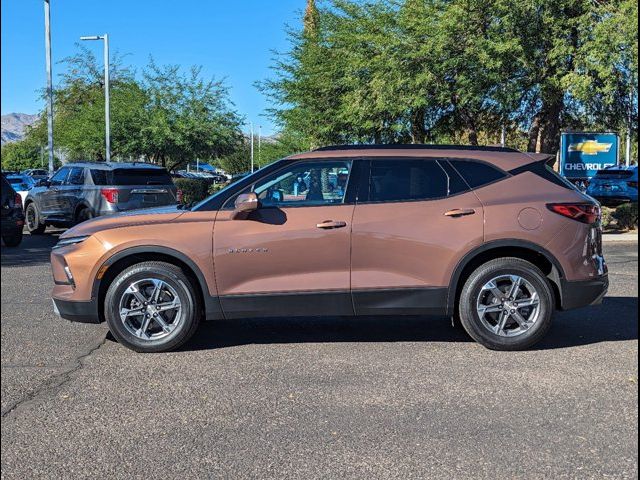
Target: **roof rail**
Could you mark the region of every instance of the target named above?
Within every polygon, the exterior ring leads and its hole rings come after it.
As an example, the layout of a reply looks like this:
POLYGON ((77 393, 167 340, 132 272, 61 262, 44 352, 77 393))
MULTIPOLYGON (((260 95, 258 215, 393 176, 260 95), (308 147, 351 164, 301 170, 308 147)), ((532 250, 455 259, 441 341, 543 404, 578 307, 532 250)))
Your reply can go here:
POLYGON ((313 151, 368 150, 393 149, 394 150, 455 150, 480 151, 499 152, 507 152, 518 153, 519 151, 515 149, 507 147, 491 146, 450 145, 422 144, 364 144, 360 145, 356 144, 348 145, 335 145, 320 147, 313 151))

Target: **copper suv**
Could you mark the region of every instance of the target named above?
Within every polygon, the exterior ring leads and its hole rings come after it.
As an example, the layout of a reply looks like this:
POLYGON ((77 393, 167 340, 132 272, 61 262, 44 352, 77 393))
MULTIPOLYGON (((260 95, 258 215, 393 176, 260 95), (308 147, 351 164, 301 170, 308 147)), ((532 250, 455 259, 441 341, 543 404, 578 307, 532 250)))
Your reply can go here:
POLYGON ((405 146, 347 146, 324 148, 282 159, 233 184, 188 210, 174 207, 132 212, 83 222, 62 235, 51 256, 55 286, 52 293, 55 311, 62 317, 73 321, 107 322, 114 337, 129 348, 144 352, 166 351, 180 346, 194 334, 200 321, 252 317, 388 315, 434 315, 458 319, 470 336, 486 347, 498 350, 524 349, 539 341, 550 327, 553 312, 600 303, 608 288, 607 268, 602 254, 599 204, 554 173, 550 156, 521 153, 512 149, 409 145, 405 146))

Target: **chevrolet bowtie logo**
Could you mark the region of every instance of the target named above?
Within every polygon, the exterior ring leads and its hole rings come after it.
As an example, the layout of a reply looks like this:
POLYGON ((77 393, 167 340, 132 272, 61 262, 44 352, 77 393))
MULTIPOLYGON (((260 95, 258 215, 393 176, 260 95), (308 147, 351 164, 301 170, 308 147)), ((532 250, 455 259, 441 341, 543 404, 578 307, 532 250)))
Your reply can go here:
POLYGON ((609 152, 613 144, 611 143, 600 143, 596 140, 587 140, 587 141, 571 144, 569 146, 569 151, 581 152, 585 155, 596 155, 601 152, 605 153, 609 152))

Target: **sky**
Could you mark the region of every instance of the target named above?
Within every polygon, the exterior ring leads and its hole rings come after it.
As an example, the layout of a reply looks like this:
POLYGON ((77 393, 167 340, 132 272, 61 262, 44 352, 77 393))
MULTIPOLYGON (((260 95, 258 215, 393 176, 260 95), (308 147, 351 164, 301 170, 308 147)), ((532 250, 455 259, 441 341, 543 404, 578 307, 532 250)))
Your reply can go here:
MULTIPOLYGON (((274 126, 265 113, 269 101, 254 86, 254 82, 272 77, 273 51, 287 51, 286 25, 297 28, 300 24, 306 0, 101 0, 51 0, 51 28, 54 83, 65 67, 59 61, 77 51, 76 43, 82 35, 110 34, 110 50, 126 55, 125 62, 140 71, 148 62, 151 55, 158 64, 178 64, 186 68, 200 64, 206 77, 225 78, 236 110, 249 122, 261 126, 264 135, 274 134, 274 126)), ((45 108, 39 94, 46 83, 44 37, 44 0, 2 0, 1 6, 1 114, 16 112, 34 114, 45 108)), ((102 42, 85 43, 101 60, 102 42)))

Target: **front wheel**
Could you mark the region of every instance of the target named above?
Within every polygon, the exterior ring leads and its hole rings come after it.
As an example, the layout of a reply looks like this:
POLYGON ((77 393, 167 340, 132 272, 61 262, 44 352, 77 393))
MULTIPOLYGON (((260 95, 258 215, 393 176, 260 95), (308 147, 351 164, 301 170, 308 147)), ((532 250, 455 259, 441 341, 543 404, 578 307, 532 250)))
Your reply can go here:
POLYGON ((200 311, 195 287, 181 269, 174 265, 162 262, 143 262, 132 266, 117 275, 109 287, 105 297, 104 308, 105 317, 112 334, 120 343, 137 352, 162 352, 172 350, 182 345, 194 334, 200 319, 200 311))
POLYGON ((43 234, 46 228, 46 224, 42 223, 40 217, 38 210, 35 203, 29 203, 26 208, 25 213, 25 222, 27 229, 31 235, 38 235, 43 234))
POLYGON ((503 258, 490 261, 483 265, 473 272, 466 282, 461 293, 459 307, 461 323, 470 336, 485 347, 496 350, 522 350, 530 347, 542 339, 550 327, 554 308, 553 293, 548 281, 542 272, 534 264, 518 258, 503 258))
POLYGON ((91 219, 95 217, 91 209, 87 207, 84 207, 77 213, 76 218, 76 222, 74 223, 78 224, 91 219))

